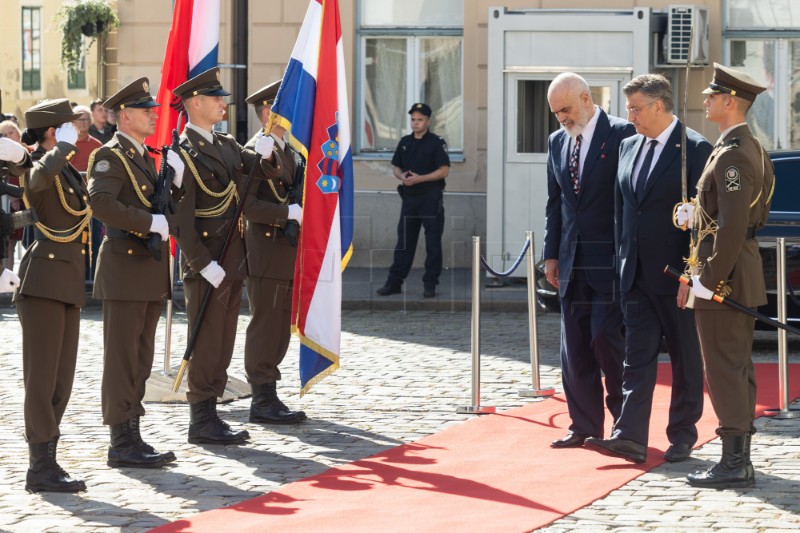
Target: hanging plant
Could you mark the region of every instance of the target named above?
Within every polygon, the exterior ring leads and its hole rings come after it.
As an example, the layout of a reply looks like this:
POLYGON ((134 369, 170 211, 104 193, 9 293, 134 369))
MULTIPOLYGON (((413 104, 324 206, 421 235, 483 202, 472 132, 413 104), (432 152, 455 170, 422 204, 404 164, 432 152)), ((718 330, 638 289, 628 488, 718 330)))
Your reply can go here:
POLYGON ((75 70, 79 65, 82 53, 82 36, 84 35, 90 39, 87 45, 87 50, 99 35, 108 33, 111 29, 119 27, 120 23, 117 13, 109 4, 107 0, 75 0, 63 5, 56 15, 57 19, 61 20, 62 42, 61 64, 68 70, 75 70))

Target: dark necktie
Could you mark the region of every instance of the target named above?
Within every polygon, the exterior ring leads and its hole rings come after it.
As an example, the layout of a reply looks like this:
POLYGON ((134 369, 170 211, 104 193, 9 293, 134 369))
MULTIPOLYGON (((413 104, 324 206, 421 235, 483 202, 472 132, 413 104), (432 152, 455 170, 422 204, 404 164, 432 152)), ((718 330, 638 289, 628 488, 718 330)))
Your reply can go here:
POLYGON ((570 157, 568 165, 569 174, 573 187, 575 193, 578 194, 580 190, 580 151, 582 139, 582 135, 580 133, 575 140, 575 144, 570 157))
POLYGON ((655 139, 649 142, 650 146, 638 175, 637 178, 635 190, 635 196, 639 201, 643 198, 647 177, 648 177, 654 156, 655 148, 657 144, 657 140, 655 139))

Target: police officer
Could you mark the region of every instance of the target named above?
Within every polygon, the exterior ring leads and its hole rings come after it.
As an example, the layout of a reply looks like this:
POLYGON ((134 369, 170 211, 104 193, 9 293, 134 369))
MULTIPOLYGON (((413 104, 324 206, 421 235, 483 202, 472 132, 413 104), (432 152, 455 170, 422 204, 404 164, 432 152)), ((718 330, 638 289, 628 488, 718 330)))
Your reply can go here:
POLYGON ((253 180, 279 176, 281 164, 273 155, 274 139, 262 134, 255 144, 255 152, 241 148, 231 136, 213 132, 213 126, 222 120, 226 109, 223 97, 230 95, 221 85, 219 68, 215 67, 196 76, 174 89, 173 93, 181 99, 189 119, 181 138, 182 153, 188 170, 184 185, 186 190, 178 208, 178 242, 181 247, 187 312, 190 333, 198 317, 203 298, 210 284, 215 289, 208 303, 189 366, 187 399, 190 405, 191 419, 188 435, 189 443, 224 444, 241 444, 250 437, 247 431, 235 431, 217 416, 216 398, 222 396, 227 382, 227 371, 233 352, 243 281, 247 274, 243 221, 234 219, 238 202, 245 201, 245 212, 255 197, 243 188, 250 170, 255 172, 253 180), (235 229, 223 263, 218 262, 232 223, 235 229))
POLYGON ((764 225, 768 216, 774 177, 770 159, 745 122, 746 113, 765 87, 744 73, 715 63, 713 80, 704 92, 707 119, 718 124, 721 135, 697 184, 698 209, 686 203, 677 210, 677 222, 681 224, 690 219, 699 245, 695 250, 697 261, 691 261, 693 287, 689 305, 695 309, 695 317, 711 402, 719 421, 717 433, 722 439, 722 459, 706 471, 689 474, 688 479, 692 486, 718 488, 749 487, 755 484, 754 470, 750 461, 750 441, 755 429, 753 424, 756 394, 756 385, 751 355, 754 326, 754 318, 710 300, 716 292, 754 309, 766 303, 765 281, 755 232, 764 225))
MULTIPOLYGON (((287 351, 290 339, 291 299, 296 250, 283 232, 289 220, 301 221, 302 210, 299 205, 289 201, 296 171, 303 171, 301 156, 288 145, 284 138, 285 129, 275 124, 270 133, 275 143, 275 152, 281 162, 282 171, 280 175, 262 180, 254 187, 256 201, 248 206, 246 235, 248 270, 247 289, 251 318, 247 329, 244 360, 247 378, 253 388, 249 421, 271 424, 292 424, 301 422, 307 418, 303 411, 291 411, 277 396, 276 383, 281 377, 279 366, 287 351)), ((272 104, 282 83, 278 80, 258 90, 245 100, 253 105, 263 125, 268 121, 272 104)), ((247 143, 255 146, 257 135, 247 143)))
MULTIPOLYGON (((168 221, 164 214, 152 214, 153 193, 158 176, 150 151, 142 142, 155 131, 158 105, 150 95, 148 78, 139 78, 106 100, 104 107, 117 111, 119 128, 108 143, 93 152, 88 162, 89 192, 95 218, 105 223, 105 237, 100 247, 93 293, 94 298, 103 300, 104 342, 104 362, 101 399, 104 424, 110 426, 111 442, 108 452, 108 465, 112 467, 133 467, 156 468, 175 460, 173 452, 159 453, 141 438, 139 418, 146 413, 142 403, 154 356, 154 338, 164 299, 171 291, 169 280, 168 221), (161 236, 161 257, 157 260, 148 249, 148 238, 153 233, 161 236)), ((175 170, 172 193, 178 201, 183 180, 184 166, 179 154, 169 151, 166 162, 175 170)))
MULTIPOLYGON (((20 144, 9 138, 0 137, 0 196, 7 193, 17 195, 22 193, 16 186, 5 184, 6 176, 18 176, 30 167, 30 158, 26 149, 20 144)), ((20 281, 15 273, 7 268, 0 266, 0 293, 14 292, 20 281)), ((2 224, 0 226, 0 258, 4 259, 7 248, 6 244, 8 236, 3 230, 2 224)), ((0 208, 0 214, 5 215, 0 208)))
POLYGON ((398 240, 394 254, 394 259, 385 285, 376 291, 382 296, 400 293, 402 284, 412 266, 421 227, 425 228, 426 253, 423 297, 432 299, 442 268, 442 248, 441 239, 444 227, 443 191, 450 164, 445 140, 429 131, 431 109, 426 103, 415 103, 410 110, 412 134, 402 137, 392 158, 393 176, 402 183, 397 187, 402 200, 400 220, 398 226, 398 240))
POLYGON ((21 282, 14 296, 23 335, 23 370, 25 389, 25 435, 28 442, 30 460, 25 489, 31 492, 47 491, 74 492, 85 490, 85 482, 70 477, 59 465, 56 458, 60 423, 71 394, 77 355, 81 307, 85 304, 84 259, 89 243, 89 225, 92 213, 88 203, 88 193, 80 173, 68 162, 76 153, 77 132, 71 122, 81 116, 73 113, 68 100, 63 98, 43 102, 32 107, 24 114, 28 129, 23 133, 27 143, 39 143, 32 155, 33 165, 29 178, 21 179, 26 207, 34 207, 39 220, 35 227, 35 240, 26 251, 19 268, 21 282))

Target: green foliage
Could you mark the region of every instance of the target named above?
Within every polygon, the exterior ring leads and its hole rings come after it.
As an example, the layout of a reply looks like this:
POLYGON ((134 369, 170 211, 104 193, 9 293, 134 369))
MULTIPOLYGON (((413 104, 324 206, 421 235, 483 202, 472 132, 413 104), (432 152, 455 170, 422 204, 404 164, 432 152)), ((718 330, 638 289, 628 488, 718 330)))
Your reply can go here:
POLYGON ((62 49, 61 60, 62 66, 69 70, 78 68, 81 56, 82 35, 86 35, 90 39, 87 48, 91 46, 101 33, 107 34, 110 29, 119 27, 120 23, 117 13, 109 4, 107 0, 74 0, 63 5, 55 17, 61 21, 62 39, 62 49))

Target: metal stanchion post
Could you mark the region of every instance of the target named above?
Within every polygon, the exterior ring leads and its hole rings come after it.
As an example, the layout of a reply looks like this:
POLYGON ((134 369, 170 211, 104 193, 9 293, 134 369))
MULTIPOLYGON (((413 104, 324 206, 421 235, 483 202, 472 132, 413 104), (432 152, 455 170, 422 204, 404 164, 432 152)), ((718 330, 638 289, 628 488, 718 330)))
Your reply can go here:
MULTIPOLYGON (((790 419, 800 417, 800 410, 789 408, 789 396, 788 355, 787 332, 782 329, 778 329, 778 336, 779 408, 766 409, 764 414, 779 419, 790 419)), ((777 239, 776 253, 777 273, 777 315, 778 321, 785 324, 787 319, 786 284, 786 257, 785 238, 781 237, 777 239)))
POLYGON ((481 288, 480 237, 473 235, 472 287, 472 324, 471 335, 472 369, 471 405, 457 407, 457 414, 487 414, 496 412, 494 406, 480 406, 480 292, 481 288))
POLYGON ((535 246, 533 232, 527 230, 526 235, 529 244, 527 254, 527 279, 529 323, 530 356, 532 376, 532 389, 520 389, 518 394, 522 397, 548 397, 554 395, 555 391, 553 388, 541 389, 540 384, 537 314, 535 267, 535 246))

